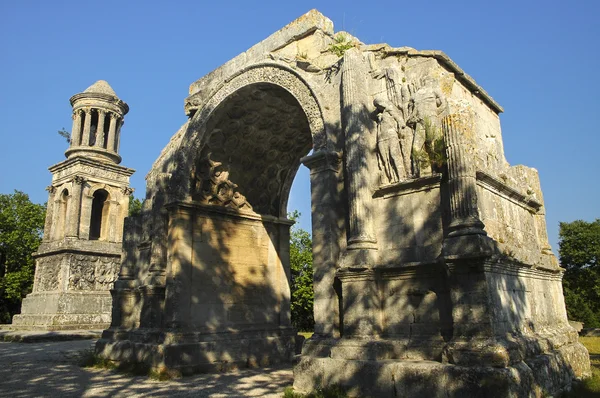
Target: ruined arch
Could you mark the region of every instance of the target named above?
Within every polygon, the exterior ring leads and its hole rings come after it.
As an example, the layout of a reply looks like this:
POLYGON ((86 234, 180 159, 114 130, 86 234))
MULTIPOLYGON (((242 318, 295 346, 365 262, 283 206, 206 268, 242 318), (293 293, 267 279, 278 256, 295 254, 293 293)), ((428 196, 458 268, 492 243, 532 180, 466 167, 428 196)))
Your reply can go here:
MULTIPOLYGON (((178 148, 172 151, 172 155, 175 159, 176 167, 172 170, 168 192, 163 192, 168 198, 164 202, 176 200, 190 200, 193 191, 191 181, 187 173, 194 168, 194 162, 200 157, 211 132, 207 130, 209 123, 219 111, 229 100, 250 87, 276 87, 281 93, 285 92, 296 101, 306 118, 312 142, 312 149, 316 151, 330 146, 327 138, 325 121, 319 99, 315 92, 306 81, 295 71, 288 67, 275 63, 261 63, 242 69, 231 77, 217 84, 209 96, 197 99, 198 103, 197 108, 193 113, 186 129, 179 141, 178 148)), ((290 187, 293 179, 294 172, 289 183, 290 187)))

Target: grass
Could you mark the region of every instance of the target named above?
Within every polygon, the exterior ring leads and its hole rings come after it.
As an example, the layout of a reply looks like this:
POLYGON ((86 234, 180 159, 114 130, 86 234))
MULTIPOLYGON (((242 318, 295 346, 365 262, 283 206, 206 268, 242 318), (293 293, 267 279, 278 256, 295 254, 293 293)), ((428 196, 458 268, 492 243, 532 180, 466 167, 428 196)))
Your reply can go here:
POLYGON ((592 377, 584 380, 580 383, 576 384, 571 392, 566 396, 574 398, 600 397, 600 337, 580 337, 579 340, 588 350, 590 354, 592 377))
POLYGON ((332 53, 341 58, 347 50, 351 48, 356 47, 356 44, 346 36, 340 33, 334 37, 334 42, 329 46, 328 50, 332 53))
POLYGON ((96 368, 109 370, 127 374, 133 376, 146 376, 151 379, 159 381, 165 381, 181 377, 179 372, 166 369, 162 369, 156 370, 142 364, 117 364, 114 362, 100 356, 95 353, 94 349, 81 351, 79 362, 80 367, 96 368))

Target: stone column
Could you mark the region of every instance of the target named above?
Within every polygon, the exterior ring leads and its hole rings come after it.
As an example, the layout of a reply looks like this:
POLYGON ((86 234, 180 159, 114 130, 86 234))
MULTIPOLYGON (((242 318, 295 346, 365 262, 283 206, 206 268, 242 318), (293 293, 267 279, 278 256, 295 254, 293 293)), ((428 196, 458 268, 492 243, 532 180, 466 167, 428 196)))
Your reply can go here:
POLYGON ((105 118, 106 112, 103 110, 99 109, 98 112, 98 124, 96 133, 96 137, 95 146, 103 148, 104 146, 104 138, 105 140, 104 129, 105 118))
POLYGON ((118 118, 120 117, 116 114, 111 112, 110 115, 110 119, 111 117, 110 123, 107 144, 107 150, 115 152, 116 150, 115 144, 115 140, 118 118))
POLYGON ((337 265, 341 250, 340 241, 343 231, 340 227, 340 220, 343 220, 343 206, 340 192, 342 188, 340 179, 341 165, 341 155, 336 152, 329 152, 321 150, 302 159, 303 164, 310 169, 312 212, 311 210, 312 222, 314 302, 315 335, 326 337, 340 337, 340 323, 338 295, 335 280, 337 265))
POLYGON ((66 231, 65 236, 70 237, 77 238, 79 235, 79 226, 81 211, 81 201, 83 184, 85 183, 85 179, 80 176, 75 176, 73 180, 70 207, 68 210, 66 231))
POLYGON ((370 122, 367 105, 368 97, 365 78, 368 74, 369 68, 358 49, 352 48, 345 53, 343 58, 341 88, 342 86, 342 124, 345 137, 345 161, 349 219, 348 249, 376 249, 376 239, 374 233, 371 209, 371 186, 367 160, 369 149, 367 140, 368 128, 370 122))
POLYGON ((51 233, 53 221, 53 216, 55 209, 54 200, 54 196, 56 192, 56 188, 51 185, 46 188, 48 192, 48 197, 46 213, 44 228, 43 239, 45 241, 49 241, 51 238, 51 233))
POLYGON ((85 110, 84 108, 85 116, 83 134, 81 145, 84 146, 89 146, 90 141, 91 123, 92 113, 92 109, 90 108, 86 108, 85 110))
POLYGON ((71 146, 76 146, 80 145, 81 139, 81 115, 82 111, 78 109, 78 110, 74 111, 73 116, 73 123, 71 135, 71 146))
POLYGON ((468 130, 472 128, 464 115, 452 114, 445 117, 442 121, 442 126, 446 147, 448 171, 448 181, 450 201, 450 219, 448 236, 455 236, 476 234, 485 235, 484 225, 479 218, 477 205, 476 178, 474 160, 470 158, 469 151, 473 150, 471 145, 466 140, 464 135, 473 134, 468 130))
POLYGON ((118 153, 119 152, 120 144, 120 135, 121 127, 122 127, 124 123, 124 119, 120 119, 118 122, 115 136, 114 145, 114 152, 118 153))

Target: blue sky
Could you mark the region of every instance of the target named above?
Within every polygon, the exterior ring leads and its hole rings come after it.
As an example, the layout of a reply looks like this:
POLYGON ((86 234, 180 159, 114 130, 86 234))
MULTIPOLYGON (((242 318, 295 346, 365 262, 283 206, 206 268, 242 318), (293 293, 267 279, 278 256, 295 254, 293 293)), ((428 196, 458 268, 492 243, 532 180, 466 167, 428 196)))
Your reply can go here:
MULTIPOLYGON (((600 167, 600 80, 598 70, 600 62, 600 1, 432 1, 328 2, 288 1, 261 2, 111 1, 4 1, 0 2, 0 193, 11 193, 15 188, 28 193, 34 202, 44 202, 51 176, 46 167, 63 160, 67 144, 56 132, 71 125, 69 98, 100 79, 105 79, 131 108, 122 131, 121 153, 124 165, 138 170, 131 180, 138 197, 144 196, 144 175, 174 132, 186 121, 182 106, 190 84, 314 7, 332 20, 336 30, 346 30, 366 43, 378 43, 444 51, 506 109, 501 118, 506 157, 512 165, 523 164, 539 169, 545 199, 550 243, 557 250, 558 221, 591 220, 600 217, 598 171, 600 167)), ((307 169, 300 168, 288 207, 302 211, 301 227, 309 230, 310 199, 307 169)))

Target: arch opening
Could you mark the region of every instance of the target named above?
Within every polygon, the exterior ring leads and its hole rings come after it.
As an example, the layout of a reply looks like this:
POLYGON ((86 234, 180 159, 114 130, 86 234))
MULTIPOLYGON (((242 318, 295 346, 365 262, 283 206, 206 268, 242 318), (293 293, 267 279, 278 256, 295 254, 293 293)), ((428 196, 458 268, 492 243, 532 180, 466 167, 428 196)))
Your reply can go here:
POLYGON ((92 202, 91 216, 90 223, 90 229, 89 240, 97 240, 102 239, 105 233, 105 229, 104 225, 106 222, 108 191, 101 189, 94 192, 92 202))
POLYGON ((292 182, 300 163, 300 158, 306 155, 312 147, 312 139, 308 120, 297 100, 286 90, 276 85, 267 83, 257 83, 239 89, 222 102, 212 114, 206 125, 203 148, 195 163, 192 188, 192 200, 277 217, 285 217, 288 197, 292 182))

